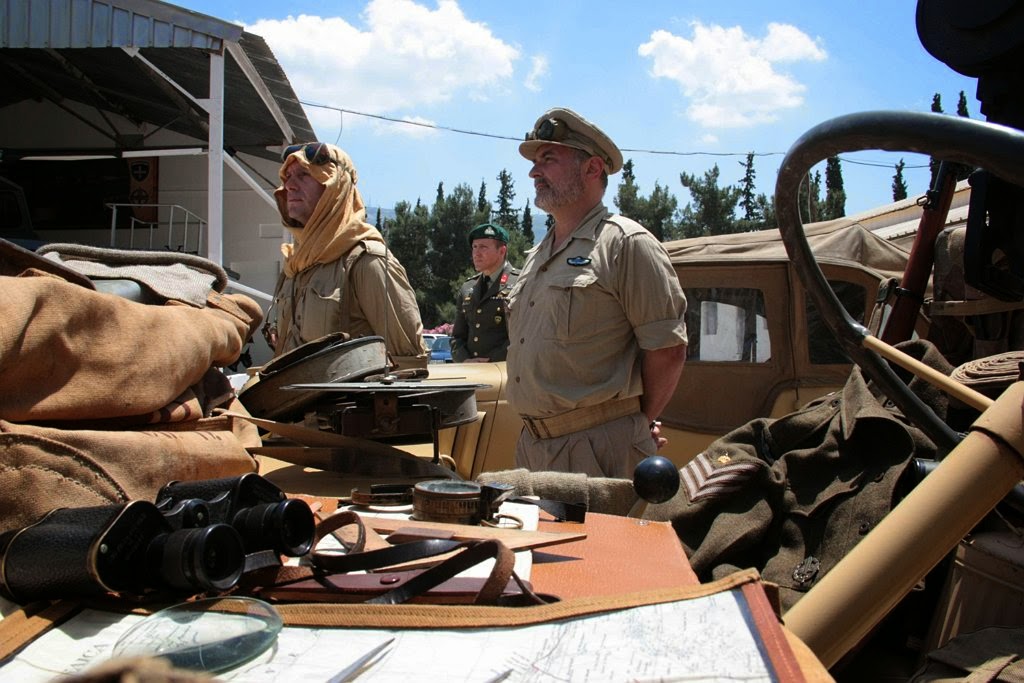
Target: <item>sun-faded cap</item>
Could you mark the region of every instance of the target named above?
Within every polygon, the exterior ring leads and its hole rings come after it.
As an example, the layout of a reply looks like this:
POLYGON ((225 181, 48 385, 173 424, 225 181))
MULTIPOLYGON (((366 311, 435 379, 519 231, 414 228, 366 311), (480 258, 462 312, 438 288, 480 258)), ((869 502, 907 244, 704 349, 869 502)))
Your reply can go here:
POLYGON ((477 226, 472 229, 469 234, 469 241, 471 244, 474 240, 486 238, 497 240, 503 243, 507 244, 509 240, 509 235, 507 229, 499 225, 491 223, 486 223, 477 226))
POLYGON ((526 134, 525 141, 519 144, 519 153, 528 160, 533 161, 539 147, 546 144, 556 144, 576 148, 603 159, 610 175, 616 173, 622 168, 623 160, 621 152, 612 140, 598 127, 570 109, 564 108, 553 108, 544 113, 535 123, 533 129, 526 134))

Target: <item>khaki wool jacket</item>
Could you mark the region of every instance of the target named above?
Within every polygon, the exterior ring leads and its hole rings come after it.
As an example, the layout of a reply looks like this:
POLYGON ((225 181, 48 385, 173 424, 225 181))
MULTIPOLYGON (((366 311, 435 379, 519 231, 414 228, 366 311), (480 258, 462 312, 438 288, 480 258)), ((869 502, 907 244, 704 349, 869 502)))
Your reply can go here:
POLYGON ((414 291, 403 267, 380 242, 367 240, 361 242, 341 258, 330 263, 314 265, 290 277, 281 275, 274 296, 278 336, 277 356, 333 332, 346 332, 353 338, 375 335, 384 337, 386 349, 400 368, 426 367, 427 354, 422 337, 422 325, 414 291))

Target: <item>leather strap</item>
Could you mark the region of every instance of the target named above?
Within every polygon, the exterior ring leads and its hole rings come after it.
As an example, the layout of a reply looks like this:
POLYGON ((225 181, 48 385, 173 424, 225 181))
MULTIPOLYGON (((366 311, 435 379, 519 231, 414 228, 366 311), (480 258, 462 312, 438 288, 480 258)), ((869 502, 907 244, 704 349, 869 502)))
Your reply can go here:
POLYGON ((400 604, 427 592, 432 588, 485 560, 493 558, 496 563, 473 603, 479 605, 496 604, 513 574, 514 553, 496 539, 476 543, 442 563, 423 572, 396 588, 366 602, 370 604, 400 604))
POLYGON ((520 497, 514 497, 507 500, 510 502, 535 505, 550 514, 559 522, 585 522, 587 505, 547 499, 535 499, 520 497))
POLYGON ((274 574, 266 573, 243 578, 243 589, 272 598, 275 590, 315 578, 327 592, 344 592, 345 581, 331 581, 331 576, 337 573, 383 568, 454 551, 459 551, 429 569, 392 573, 403 578, 393 589, 365 601, 374 604, 399 604, 424 595, 469 568, 485 560, 494 559, 494 566, 473 601, 477 605, 501 604, 510 579, 515 581, 522 593, 514 598, 520 604, 542 604, 546 601, 538 596, 513 573, 514 553, 499 540, 493 539, 477 542, 425 539, 364 551, 368 533, 360 515, 347 510, 322 520, 317 526, 316 541, 344 527, 354 525, 360 530, 357 540, 350 544, 347 554, 342 555, 314 552, 311 558, 312 566, 280 567, 274 574))
POLYGON ((640 398, 634 397, 611 400, 597 405, 579 408, 550 417, 540 418, 522 416, 526 429, 537 439, 555 438, 601 425, 616 419, 640 412, 640 398))

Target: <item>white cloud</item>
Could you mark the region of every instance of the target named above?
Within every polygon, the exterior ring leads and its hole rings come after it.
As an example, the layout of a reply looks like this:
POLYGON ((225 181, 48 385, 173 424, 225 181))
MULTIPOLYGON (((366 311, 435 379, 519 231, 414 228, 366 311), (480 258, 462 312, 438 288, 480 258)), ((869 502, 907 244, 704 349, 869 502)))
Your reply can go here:
POLYGON ((538 93, 541 89, 539 81, 549 73, 549 62, 546 56, 538 55, 531 58, 531 69, 524 83, 525 88, 538 93))
MULTIPOLYGON (((245 29, 266 39, 300 99, 376 114, 399 114, 410 109, 442 103, 457 97, 483 99, 507 86, 513 74, 513 64, 520 56, 519 50, 496 37, 485 23, 468 20, 455 0, 439 0, 435 10, 410 0, 370 0, 361 14, 366 28, 355 27, 339 17, 292 16, 279 20, 259 20, 245 29)), ((337 114, 309 111, 312 122, 337 126, 337 114)), ((390 125, 389 133, 423 134, 417 127, 390 125)), ((359 117, 345 116, 345 126, 359 117)))
POLYGON ((771 62, 791 62, 807 60, 814 61, 821 61, 827 58, 827 52, 820 46, 821 38, 814 40, 792 25, 775 23, 768 24, 768 33, 760 45, 759 52, 767 60, 771 62))
POLYGON ((769 24, 766 36, 762 39, 749 36, 740 26, 728 28, 694 22, 692 39, 682 38, 664 30, 653 31, 648 42, 639 46, 638 54, 651 60, 651 75, 656 78, 666 78, 676 82, 689 102, 687 117, 707 128, 745 127, 775 121, 780 110, 797 107, 802 104, 805 87, 789 75, 778 71, 775 64, 802 61, 822 61, 828 56, 817 42, 792 25, 769 24))
POLYGON ((699 137, 699 142, 703 144, 716 144, 719 142, 719 138, 717 135, 710 133, 705 133, 699 137))

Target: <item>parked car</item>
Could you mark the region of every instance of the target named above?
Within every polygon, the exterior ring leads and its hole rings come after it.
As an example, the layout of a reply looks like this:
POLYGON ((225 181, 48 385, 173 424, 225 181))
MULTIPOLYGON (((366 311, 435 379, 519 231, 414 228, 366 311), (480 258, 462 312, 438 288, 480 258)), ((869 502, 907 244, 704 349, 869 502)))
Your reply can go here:
POLYGON ((430 363, 453 363, 451 349, 451 337, 446 335, 437 335, 430 343, 430 363))

